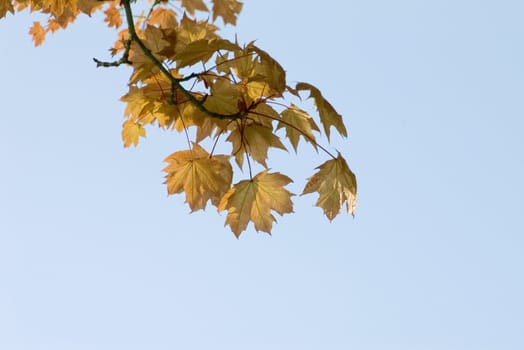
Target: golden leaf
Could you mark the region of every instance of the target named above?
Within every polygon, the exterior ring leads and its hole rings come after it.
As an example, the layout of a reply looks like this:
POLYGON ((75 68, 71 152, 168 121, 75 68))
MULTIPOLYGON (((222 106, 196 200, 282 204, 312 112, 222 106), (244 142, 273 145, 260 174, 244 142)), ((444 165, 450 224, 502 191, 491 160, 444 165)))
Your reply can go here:
POLYGON ((144 37, 144 43, 149 50, 155 54, 159 54, 163 50, 171 44, 168 41, 164 40, 164 36, 162 30, 154 26, 148 25, 143 33, 144 37))
POLYGON ((165 29, 169 29, 176 28, 178 25, 175 12, 169 9, 159 7, 154 9, 149 20, 149 24, 157 24, 160 28, 165 29))
POLYGON ((316 168, 320 170, 309 179, 301 195, 318 191, 319 195, 316 205, 322 208, 330 221, 334 219, 338 214, 345 201, 347 212, 355 216, 357 187, 355 174, 350 169, 343 157, 339 154, 336 159, 329 160, 316 168))
POLYGON ((98 0, 78 0, 77 4, 78 10, 85 14, 89 16, 95 11, 103 6, 103 2, 102 2, 98 0))
POLYGON ((201 61, 205 62, 209 60, 213 54, 219 50, 227 50, 232 51, 240 48, 239 46, 227 40, 221 39, 201 39, 196 41, 191 42, 175 55, 175 59, 177 63, 177 68, 180 68, 192 65, 201 61))
POLYGON ((236 24, 237 16, 242 9, 243 5, 240 1, 236 0, 213 0, 213 7, 212 11, 213 15, 213 22, 219 17, 223 17, 222 18, 225 24, 229 23, 234 25, 236 24))
POLYGON ((304 111, 292 104, 292 105, 281 113, 281 119, 276 129, 285 128, 287 137, 290 141, 296 153, 298 147, 299 139, 301 136, 308 142, 310 142, 317 150, 317 145, 312 130, 319 131, 318 127, 312 118, 304 111))
POLYGON ((273 132, 272 128, 253 123, 249 124, 245 122, 243 126, 242 123, 233 130, 226 140, 232 142, 235 159, 240 168, 242 167, 244 155, 246 153, 253 158, 253 159, 267 168, 266 160, 269 148, 270 147, 278 148, 286 151, 286 148, 279 139, 273 132))
POLYGON ((46 32, 44 28, 41 26, 40 22, 35 21, 29 31, 29 33, 32 37, 33 42, 34 40, 35 46, 39 46, 45 39, 46 32))
POLYGON ((142 125, 135 122, 131 120, 128 120, 123 123, 122 135, 122 139, 124 143, 124 147, 129 147, 132 145, 137 146, 139 141, 139 137, 146 137, 146 132, 142 125))
POLYGON ((275 97, 281 97, 286 87, 286 76, 285 71, 279 63, 268 54, 268 53, 252 44, 248 47, 250 51, 254 51, 260 58, 260 63, 255 66, 254 76, 257 81, 261 81, 267 84, 271 90, 271 94, 275 97), (263 76, 263 79, 259 78, 263 76))
POLYGON ((323 127, 327 136, 329 141, 330 135, 330 127, 333 125, 336 129, 342 136, 347 137, 347 131, 344 125, 341 115, 337 113, 331 104, 323 97, 321 93, 317 88, 310 84, 306 83, 297 83, 296 88, 299 91, 306 90, 310 92, 310 97, 314 99, 323 127))
POLYGON ((231 187, 232 177, 232 169, 229 161, 229 157, 224 155, 210 156, 202 147, 195 143, 190 151, 179 151, 172 154, 165 159, 168 165, 164 170, 167 174, 166 179, 168 194, 172 194, 185 192, 186 200, 192 211, 204 209, 208 201, 211 200, 212 204, 217 206, 220 200, 231 187))
POLYGON ((136 86, 130 86, 129 92, 125 95, 120 98, 121 102, 126 102, 127 104, 124 114, 134 120, 138 120, 143 114, 144 110, 151 102, 144 94, 144 89, 137 88, 136 86))
POLYGON ((4 18, 8 11, 9 12, 12 14, 14 14, 14 8, 12 4, 12 0, 0 0, 0 18, 4 18))
POLYGON ((195 11, 208 11, 208 9, 203 0, 181 0, 181 6, 186 9, 186 11, 192 15, 194 15, 195 11))
POLYGON ((232 84, 228 80, 224 79, 220 79, 211 85, 211 89, 210 90, 211 94, 207 96, 204 102, 204 106, 210 111, 217 113, 226 114, 233 114, 239 112, 238 104, 241 99, 241 94, 239 90, 232 84))
POLYGON ((228 212, 225 224, 230 226, 234 234, 238 237, 246 228, 249 222, 253 222, 256 230, 271 233, 272 224, 276 221, 275 217, 270 212, 274 211, 281 215, 293 212, 293 206, 290 197, 293 195, 283 187, 292 182, 291 178, 279 173, 268 173, 265 169, 251 180, 243 180, 236 184, 223 196, 218 206, 219 211, 227 210, 228 212))

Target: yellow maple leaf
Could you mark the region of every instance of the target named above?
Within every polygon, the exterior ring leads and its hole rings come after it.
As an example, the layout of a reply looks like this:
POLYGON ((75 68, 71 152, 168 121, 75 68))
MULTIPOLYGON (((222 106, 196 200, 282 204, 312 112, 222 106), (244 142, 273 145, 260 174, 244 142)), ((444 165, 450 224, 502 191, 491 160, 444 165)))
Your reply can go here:
POLYGON ((268 155, 268 151, 270 147, 286 150, 286 147, 283 145, 278 136, 274 135, 272 128, 254 123, 245 123, 236 127, 227 138, 232 144, 236 162, 241 167, 242 167, 244 156, 246 153, 254 159, 257 162, 267 168, 266 160, 268 155))
POLYGON ((8 11, 9 12, 12 14, 14 14, 14 8, 12 2, 12 0, 0 0, 0 18, 4 18, 8 11))
POLYGON ((159 8, 154 9, 150 16, 149 23, 153 25, 156 24, 163 29, 172 29, 178 27, 178 22, 176 18, 176 13, 172 10, 164 8, 159 7, 159 8))
POLYGON ((203 0, 181 0, 181 5, 189 14, 194 15, 195 11, 208 11, 208 9, 203 0))
POLYGON ((128 120, 123 123, 122 135, 122 139, 124 143, 124 147, 129 147, 132 145, 137 146, 139 141, 139 137, 146 137, 146 132, 143 126, 131 120, 128 120))
POLYGON ((274 211, 281 215, 293 212, 293 206, 290 197, 293 195, 283 187, 292 182, 291 178, 279 173, 269 173, 265 170, 258 174, 251 180, 243 180, 236 184, 223 196, 218 206, 219 211, 227 210, 228 212, 225 224, 230 226, 234 234, 238 237, 246 228, 249 222, 253 222, 256 230, 271 233, 272 224, 277 221, 270 211, 274 211))
POLYGON ((212 10, 213 16, 213 21, 215 21, 218 17, 222 17, 224 24, 229 23, 235 25, 238 15, 242 9, 243 5, 240 1, 236 0, 213 0, 213 6, 212 10))
POLYGON ((159 55, 158 54, 167 47, 170 46, 170 43, 164 39, 164 35, 162 30, 154 26, 148 25, 143 33, 144 39, 144 43, 149 50, 155 54, 159 55))
POLYGON ((71 13, 75 13, 77 10, 77 0, 44 0, 40 3, 42 3, 42 9, 48 9, 55 18, 57 18, 68 12, 71 13))
POLYGON ((85 14, 89 16, 95 11, 103 6, 103 2, 102 2, 98 0, 78 0, 77 3, 78 10, 85 14))
POLYGON ((304 111, 293 104, 291 106, 282 112, 279 124, 278 124, 276 129, 285 128, 287 137, 291 143, 296 153, 300 136, 302 136, 306 141, 311 143, 316 149, 317 145, 312 130, 319 131, 318 127, 312 118, 304 111))
POLYGON ((217 155, 211 156, 202 147, 195 143, 192 149, 187 151, 179 151, 172 154, 165 159, 168 165, 164 170, 167 174, 165 183, 167 184, 168 194, 172 194, 184 192, 186 196, 186 201, 189 205, 192 211, 204 209, 208 201, 211 200, 212 204, 217 206, 220 200, 231 187, 232 177, 232 169, 229 161, 229 157, 224 155, 217 155))
POLYGON ((200 61, 205 62, 209 60, 213 54, 220 50, 227 50, 231 51, 239 49, 239 46, 225 39, 200 39, 190 43, 177 53, 174 58, 176 61, 178 70, 183 67, 190 66, 200 61))
POLYGON ((212 84, 210 90, 211 94, 207 96, 204 102, 204 106, 210 111, 223 114, 232 114, 240 112, 238 106, 241 99, 241 94, 237 87, 227 80, 225 79, 220 79, 213 83, 212 84))
POLYGON ((29 33, 32 37, 33 42, 34 40, 35 46, 39 46, 45 39, 46 31, 41 25, 39 21, 35 21, 29 31, 29 33))
POLYGON ((357 189, 356 178, 353 172, 351 171, 343 157, 339 153, 338 158, 329 160, 316 168, 320 170, 309 179, 301 195, 318 191, 319 195, 316 205, 322 208, 330 221, 334 219, 338 214, 343 204, 346 203, 346 210, 354 216, 356 207, 356 199, 357 189))
POLYGON ((347 137, 347 131, 343 122, 341 115, 337 113, 333 106, 323 97, 321 93, 317 88, 310 84, 301 82, 303 83, 297 83, 296 88, 299 91, 306 90, 310 92, 310 97, 314 99, 315 104, 319 113, 320 120, 329 141, 330 135, 330 127, 334 126, 336 129, 342 136, 347 137))
POLYGON ((140 88, 131 85, 128 93, 120 98, 121 102, 126 102, 127 104, 124 115, 130 117, 130 119, 137 120, 142 116, 144 111, 152 102, 144 93, 144 88, 140 88))
POLYGON ((253 73, 254 77, 257 81, 262 81, 268 85, 271 90, 271 95, 275 97, 281 97, 286 87, 286 76, 285 71, 281 65, 266 52, 252 44, 248 46, 249 51, 253 51, 258 55, 260 62, 256 65, 253 73))

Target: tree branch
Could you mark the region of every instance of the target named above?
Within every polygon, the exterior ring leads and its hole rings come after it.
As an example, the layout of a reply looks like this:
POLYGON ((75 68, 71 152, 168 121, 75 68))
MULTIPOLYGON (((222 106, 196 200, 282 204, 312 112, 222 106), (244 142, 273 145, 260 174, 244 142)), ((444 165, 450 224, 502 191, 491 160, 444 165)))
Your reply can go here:
MULTIPOLYGON (((199 110, 212 118, 221 119, 238 119, 244 117, 247 113, 246 111, 242 111, 232 114, 223 114, 214 112, 207 109, 204 105, 204 101, 199 100, 189 91, 182 86, 181 82, 192 78, 198 75, 193 74, 189 76, 191 78, 187 78, 178 79, 172 76, 168 69, 161 62, 151 51, 138 36, 135 28, 130 0, 122 0, 121 3, 124 7, 129 33, 129 40, 136 43, 140 48, 146 57, 148 57, 153 64, 168 78, 172 86, 172 94, 177 88, 186 98, 192 104, 199 110)), ((174 96, 172 96, 172 100, 174 100, 174 96)))

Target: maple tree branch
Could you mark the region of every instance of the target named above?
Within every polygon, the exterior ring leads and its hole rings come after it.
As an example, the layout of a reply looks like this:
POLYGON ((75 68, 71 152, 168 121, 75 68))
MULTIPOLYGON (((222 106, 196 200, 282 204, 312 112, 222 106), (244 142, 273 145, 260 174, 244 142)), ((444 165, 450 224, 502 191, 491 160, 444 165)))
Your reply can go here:
POLYGON ((133 20, 131 4, 131 0, 122 0, 121 3, 124 7, 129 33, 129 40, 136 43, 140 48, 146 57, 148 57, 153 64, 169 79, 174 89, 179 89, 183 95, 187 98, 189 102, 202 112, 213 118, 220 119, 238 119, 244 117, 247 113, 246 111, 242 111, 232 114, 224 114, 211 111, 204 106, 204 102, 199 100, 189 91, 184 88, 181 83, 184 78, 180 79, 175 78, 156 56, 151 51, 138 36, 133 20))
POLYGON ((100 67, 117 67, 123 64, 132 64, 129 60, 129 53, 131 45, 131 39, 126 39, 124 42, 124 47, 125 49, 123 54, 121 58, 118 60, 111 62, 101 61, 93 57, 93 61, 97 64, 97 68, 100 67))

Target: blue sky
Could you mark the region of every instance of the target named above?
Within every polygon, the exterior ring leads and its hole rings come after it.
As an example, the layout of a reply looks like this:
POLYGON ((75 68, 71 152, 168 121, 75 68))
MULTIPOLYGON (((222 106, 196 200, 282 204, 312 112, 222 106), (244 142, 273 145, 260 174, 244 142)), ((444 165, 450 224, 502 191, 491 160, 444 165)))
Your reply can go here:
MULTIPOLYGON (((91 57, 104 58, 115 34, 104 27, 100 18, 80 20, 68 30, 49 37, 42 47, 34 49, 27 33, 32 19, 23 14, 0 21, 1 122, 0 159, 0 348, 18 350, 54 349, 403 349, 524 349, 523 197, 524 159, 524 86, 522 1, 333 1, 246 1, 237 29, 227 29, 245 43, 253 39, 286 67, 289 81, 308 81, 318 86, 343 116, 349 128, 349 140, 335 139, 334 146, 344 154, 358 177, 359 199, 356 218, 342 214, 330 223, 314 205, 315 196, 296 197, 295 214, 279 218, 272 237, 249 230, 238 241, 212 208, 191 215, 181 196, 167 198, 161 171, 165 155, 186 146, 184 137, 148 129, 148 138, 135 149, 123 149, 120 133, 124 105, 117 100, 126 91, 127 69, 96 69, 91 57)), ((300 192, 307 176, 326 158, 306 149, 302 156, 275 152, 271 167, 294 177, 293 192, 300 192)))

